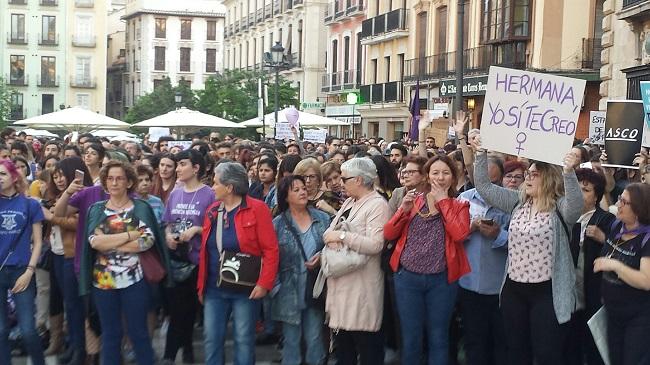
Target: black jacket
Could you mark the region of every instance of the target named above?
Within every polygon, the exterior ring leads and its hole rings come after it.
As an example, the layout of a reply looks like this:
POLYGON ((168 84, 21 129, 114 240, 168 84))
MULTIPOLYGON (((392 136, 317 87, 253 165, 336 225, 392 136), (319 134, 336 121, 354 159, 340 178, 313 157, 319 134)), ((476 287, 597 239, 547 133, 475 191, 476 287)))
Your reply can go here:
MULTIPOLYGON (((586 318, 590 318, 602 305, 600 290, 602 274, 593 272, 593 264, 596 258, 600 256, 603 244, 596 241, 586 236, 584 242, 584 282, 586 318)), ((615 218, 613 214, 608 212, 598 207, 589 221, 587 225, 595 225, 599 228, 608 236, 615 218)), ((581 227, 580 223, 576 223, 573 228, 570 245, 574 263, 577 268, 577 264, 580 248, 580 235, 581 227)))

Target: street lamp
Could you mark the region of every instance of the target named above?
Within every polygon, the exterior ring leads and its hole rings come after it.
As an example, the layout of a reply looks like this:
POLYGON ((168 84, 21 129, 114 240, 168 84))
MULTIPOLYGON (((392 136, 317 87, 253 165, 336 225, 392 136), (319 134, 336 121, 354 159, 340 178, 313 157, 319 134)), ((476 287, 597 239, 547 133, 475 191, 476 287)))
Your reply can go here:
POLYGON ((175 95, 175 99, 176 109, 179 109, 182 101, 182 93, 180 91, 176 91, 175 95))
MULTIPOLYGON (((274 112, 276 125, 278 121, 279 99, 279 71, 283 64, 284 48, 278 40, 275 45, 271 47, 271 53, 272 65, 275 69, 275 94, 274 98, 275 102, 275 108, 274 112)), ((265 122, 263 126, 263 132, 265 136, 265 122)))

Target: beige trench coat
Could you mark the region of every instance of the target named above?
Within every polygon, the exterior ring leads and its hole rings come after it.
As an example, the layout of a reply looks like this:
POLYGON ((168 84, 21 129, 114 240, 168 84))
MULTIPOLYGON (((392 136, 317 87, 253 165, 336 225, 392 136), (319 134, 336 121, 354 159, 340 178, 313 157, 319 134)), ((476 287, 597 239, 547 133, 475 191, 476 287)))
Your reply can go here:
POLYGON ((327 279, 327 287, 326 310, 329 320, 329 327, 336 330, 376 332, 381 328, 383 314, 384 278, 380 265, 381 252, 384 246, 383 227, 390 217, 388 205, 385 199, 375 191, 356 201, 351 198, 346 200, 325 234, 333 230, 342 215, 347 209, 351 208, 347 221, 352 232, 347 232, 343 244, 360 253, 370 256, 368 263, 360 269, 340 277, 327 279))

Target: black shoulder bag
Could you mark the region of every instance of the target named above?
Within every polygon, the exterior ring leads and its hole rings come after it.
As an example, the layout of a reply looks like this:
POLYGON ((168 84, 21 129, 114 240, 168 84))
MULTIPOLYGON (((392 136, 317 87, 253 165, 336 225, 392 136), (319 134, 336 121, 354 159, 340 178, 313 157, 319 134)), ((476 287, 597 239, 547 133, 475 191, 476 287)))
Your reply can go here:
POLYGON ((227 219, 225 215, 225 210, 222 203, 218 210, 217 220, 216 241, 218 250, 220 257, 219 276, 217 280, 217 286, 219 287, 250 294, 256 285, 260 275, 263 258, 244 253, 224 250, 222 240, 224 218, 227 219))
MULTIPOLYGON (((325 308, 325 288, 323 291, 318 297, 314 298, 313 295, 313 289, 319 273, 319 269, 307 269, 307 277, 305 291, 305 301, 308 306, 316 308, 325 308)), ((282 218, 285 224, 294 237, 296 243, 300 249, 304 262, 308 261, 301 239, 293 226, 287 219, 284 213, 282 213, 282 218)))

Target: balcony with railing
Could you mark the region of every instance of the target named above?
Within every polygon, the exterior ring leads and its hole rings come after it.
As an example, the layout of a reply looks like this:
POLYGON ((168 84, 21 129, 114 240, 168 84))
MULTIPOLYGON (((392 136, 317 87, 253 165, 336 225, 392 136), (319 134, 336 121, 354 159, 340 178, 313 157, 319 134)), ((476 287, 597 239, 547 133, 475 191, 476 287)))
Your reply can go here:
POLYGON ((59 42, 59 35, 58 33, 54 35, 50 34, 39 34, 38 37, 38 44, 42 46, 58 46, 59 42))
MULTIPOLYGON (((464 75, 470 75, 487 74, 491 65, 519 69, 523 69, 526 67, 525 58, 525 47, 521 47, 521 42, 516 42, 498 46, 486 45, 464 50, 463 56, 464 75)), ((429 56, 422 58, 410 59, 405 62, 405 69, 404 81, 408 82, 412 82, 416 80, 434 80, 454 77, 456 70, 456 52, 448 52, 440 54, 429 56)))
POLYGON ((323 74, 322 77, 322 92, 328 93, 333 92, 345 91, 353 89, 357 89, 360 83, 360 73, 356 70, 347 70, 338 72, 323 74))
POLYGON ((282 10, 280 0, 274 0, 273 3, 273 15, 280 15, 282 10))
POLYGON ((389 103, 402 102, 404 101, 403 94, 403 84, 399 81, 391 81, 391 82, 376 84, 364 85, 360 86, 359 91, 362 103, 366 104, 369 103, 389 103))
POLYGON ((392 11, 363 21, 362 24, 361 41, 363 45, 377 44, 378 43, 408 36, 407 19, 408 11, 405 9, 397 9, 392 11))
POLYGON ((38 87, 45 87, 50 88, 59 87, 59 82, 60 78, 57 74, 57 76, 42 75, 37 75, 37 83, 38 87))
POLYGON ((590 69, 599 70, 601 67, 601 55, 602 47, 600 38, 583 38, 582 43, 582 62, 581 69, 590 69))
POLYGON ((304 2, 303 0, 293 0, 293 5, 294 7, 298 6, 302 6, 304 2))
POLYGON ((72 45, 76 47, 93 48, 96 46, 96 36, 89 36, 85 35, 83 36, 77 35, 73 35, 72 38, 72 45))
POLYGON ((12 75, 5 75, 5 79, 8 83, 9 85, 14 86, 28 86, 29 82, 28 83, 29 77, 28 75, 23 73, 24 74, 12 75))
POLYGON ((39 0, 39 4, 42 6, 57 6, 58 4, 58 0, 39 0))
POLYGON ((97 79, 93 77, 71 76, 70 81, 70 85, 71 87, 80 88, 85 88, 89 89, 98 87, 97 86, 97 79))
POLYGON ((9 44, 20 45, 24 45, 28 44, 28 33, 20 33, 8 32, 7 35, 7 43, 9 44))
POLYGON ((272 15, 272 5, 270 4, 266 4, 264 8, 264 18, 267 19, 271 17, 272 15))
POLYGON ((94 0, 75 0, 75 6, 81 8, 90 8, 94 7, 94 0))
POLYGON ((637 21, 641 22, 646 20, 648 15, 650 14, 650 0, 623 0, 623 5, 621 11, 617 15, 618 19, 622 19, 628 21, 637 21))
POLYGON ((255 13, 253 12, 248 15, 248 25, 252 27, 253 26, 256 24, 255 13))
POLYGON ((365 9, 364 0, 334 0, 327 4, 324 20, 326 24, 346 20, 354 16, 363 15, 363 10, 365 9))
POLYGON ((265 17, 264 16, 264 8, 259 8, 258 10, 257 8, 255 12, 256 16, 256 22, 258 23, 263 21, 265 17))
POLYGON ((234 34, 238 33, 240 29, 240 21, 238 20, 234 22, 234 29, 233 27, 234 34))

